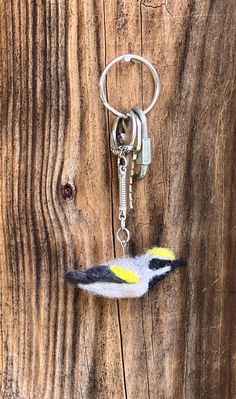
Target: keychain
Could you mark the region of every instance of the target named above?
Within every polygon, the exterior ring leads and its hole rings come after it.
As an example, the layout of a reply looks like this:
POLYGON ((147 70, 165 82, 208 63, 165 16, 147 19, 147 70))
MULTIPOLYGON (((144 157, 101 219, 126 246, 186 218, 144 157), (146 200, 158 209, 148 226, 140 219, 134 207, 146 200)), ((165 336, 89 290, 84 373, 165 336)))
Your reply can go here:
POLYGON ((186 261, 182 259, 176 259, 174 253, 170 249, 154 247, 141 256, 131 257, 127 257, 125 252, 130 239, 130 233, 126 225, 127 218, 128 214, 133 207, 133 184, 137 181, 141 180, 146 176, 151 160, 151 139, 148 134, 147 120, 146 115, 155 105, 160 93, 160 83, 158 75, 152 64, 145 58, 137 55, 127 54, 118 57, 113 60, 106 66, 101 75, 99 86, 100 90, 100 96, 105 107, 116 115, 112 128, 110 142, 110 150, 117 159, 117 169, 119 185, 119 206, 118 215, 120 226, 117 232, 116 236, 122 248, 123 257, 106 262, 99 266, 95 266, 83 271, 72 270, 66 273, 66 279, 70 282, 75 284, 80 288, 98 295, 111 298, 124 298, 139 297, 143 295, 152 287, 169 273, 177 267, 186 265, 186 261), (120 112, 112 107, 108 102, 105 92, 106 76, 111 67, 116 63, 122 61, 130 62, 132 60, 136 60, 145 64, 151 72, 154 83, 154 94, 150 105, 144 110, 138 108, 134 108, 124 112, 120 112))

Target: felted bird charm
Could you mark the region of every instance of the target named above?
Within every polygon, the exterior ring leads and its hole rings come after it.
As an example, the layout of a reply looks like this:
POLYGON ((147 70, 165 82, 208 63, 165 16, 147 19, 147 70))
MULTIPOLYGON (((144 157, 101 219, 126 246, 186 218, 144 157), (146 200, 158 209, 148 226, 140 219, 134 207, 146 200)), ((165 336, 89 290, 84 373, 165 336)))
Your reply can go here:
POLYGON ((176 259, 174 254, 170 249, 164 248, 154 247, 141 256, 123 258, 112 260, 101 265, 92 267, 84 271, 78 271, 74 270, 67 272, 65 277, 67 281, 75 284, 80 288, 101 296, 111 298, 129 298, 140 297, 169 273, 177 267, 186 265, 186 261, 182 259, 176 259))

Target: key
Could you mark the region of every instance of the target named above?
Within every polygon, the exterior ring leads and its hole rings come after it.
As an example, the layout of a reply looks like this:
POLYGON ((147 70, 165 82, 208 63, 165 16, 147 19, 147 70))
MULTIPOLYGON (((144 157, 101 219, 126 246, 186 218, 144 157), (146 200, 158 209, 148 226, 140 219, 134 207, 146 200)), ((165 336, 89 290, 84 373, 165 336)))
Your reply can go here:
POLYGON ((111 135, 111 150, 118 158, 117 164, 118 166, 119 192, 119 208, 120 218, 126 218, 127 214, 133 207, 133 202, 132 191, 134 170, 134 166, 137 156, 141 150, 142 128, 142 124, 138 115, 132 110, 125 114, 129 117, 125 119, 121 117, 116 118, 113 125, 111 135))
POLYGON ((134 156, 141 147, 141 123, 139 119, 132 109, 131 111, 125 114, 129 117, 126 119, 120 117, 116 118, 112 128, 111 139, 111 149, 114 154, 118 157, 118 165, 119 187, 120 194, 119 195, 120 203, 122 203, 121 209, 123 213, 123 208, 125 208, 125 214, 131 209, 133 208, 132 191, 133 178, 134 168, 134 156), (124 165, 121 165, 121 160, 125 165, 126 169, 124 174, 124 165))
POLYGON ((134 122, 136 126, 136 139, 134 144, 134 148, 132 152, 131 163, 130 175, 129 182, 129 205, 130 209, 133 209, 133 184, 134 168, 136 159, 139 152, 141 148, 141 133, 142 129, 141 122, 139 118, 132 109, 130 112, 134 119, 134 122))
POLYGON ((132 151, 130 151, 128 159, 129 163, 128 173, 129 175, 128 187, 129 197, 129 210, 133 208, 133 183, 134 167, 137 155, 141 149, 142 125, 140 120, 137 114, 132 110, 127 113, 127 116, 129 116, 128 120, 122 119, 122 124, 124 131, 122 134, 122 144, 121 148, 125 150, 126 145, 129 143, 132 147, 132 151), (131 137, 131 142, 130 140, 131 137))

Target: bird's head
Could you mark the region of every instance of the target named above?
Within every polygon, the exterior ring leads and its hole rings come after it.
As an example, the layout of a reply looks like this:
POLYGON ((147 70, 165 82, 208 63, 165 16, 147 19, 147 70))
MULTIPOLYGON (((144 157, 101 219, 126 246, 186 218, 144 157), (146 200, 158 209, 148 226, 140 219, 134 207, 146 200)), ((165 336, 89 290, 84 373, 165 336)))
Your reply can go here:
POLYGON ((154 247, 147 251, 147 254, 151 255, 151 259, 149 264, 149 268, 152 270, 156 270, 166 266, 169 265, 174 269, 175 267, 182 266, 186 265, 186 260, 182 259, 176 259, 174 252, 168 248, 158 247, 154 247))

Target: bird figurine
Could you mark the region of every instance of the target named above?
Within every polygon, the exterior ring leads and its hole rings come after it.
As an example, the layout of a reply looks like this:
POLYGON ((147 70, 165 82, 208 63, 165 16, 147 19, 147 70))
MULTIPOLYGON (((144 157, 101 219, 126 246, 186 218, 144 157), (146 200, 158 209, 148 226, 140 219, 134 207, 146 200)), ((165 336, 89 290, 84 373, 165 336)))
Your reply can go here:
POLYGON ((95 266, 83 271, 72 270, 66 273, 65 277, 67 281, 73 283, 80 288, 98 295, 109 298, 133 298, 142 296, 152 287, 177 267, 186 265, 186 260, 182 259, 176 259, 173 251, 167 248, 154 247, 141 256, 121 258, 106 262, 99 266, 95 266))

